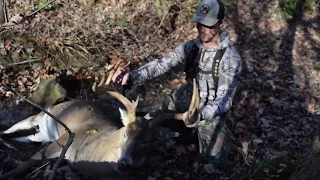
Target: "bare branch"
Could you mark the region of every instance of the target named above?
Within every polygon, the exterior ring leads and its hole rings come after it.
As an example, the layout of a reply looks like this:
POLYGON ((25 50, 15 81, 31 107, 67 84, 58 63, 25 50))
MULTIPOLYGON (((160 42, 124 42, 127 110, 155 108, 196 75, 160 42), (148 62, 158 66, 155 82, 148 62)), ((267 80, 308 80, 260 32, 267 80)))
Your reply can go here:
POLYGON ((25 64, 36 63, 44 61, 40 59, 35 59, 33 60, 28 60, 17 62, 10 64, 8 65, 10 66, 25 65, 25 64))
POLYGON ((16 92, 15 90, 4 84, 2 86, 6 89, 12 92, 34 106, 38 108, 47 114, 56 121, 60 124, 65 128, 66 132, 68 132, 69 136, 68 140, 65 146, 63 146, 63 148, 58 159, 54 165, 52 172, 52 173, 49 178, 49 180, 51 180, 54 178, 56 171, 57 168, 61 161, 64 159, 65 155, 65 154, 70 146, 72 144, 75 133, 74 133, 61 121, 49 112, 38 105, 20 94, 21 93, 16 92))
POLYGON ((24 136, 26 136, 33 135, 39 132, 39 128, 38 126, 34 126, 28 129, 19 130, 11 133, 5 134, 7 133, 0 133, 0 138, 5 139, 10 139, 19 137, 24 136))
POLYGON ((162 18, 160 23, 152 35, 153 36, 154 36, 163 24, 163 23, 165 19, 169 13, 169 11, 165 14, 164 15, 162 18))
MULTIPOLYGON (((41 7, 33 12, 32 12, 25 16, 22 15, 24 14, 19 14, 23 17, 20 19, 19 18, 19 22, 16 22, 7 20, 8 18, 6 14, 5 15, 6 22, 4 24, 0 24, 0 28, 7 28, 15 26, 19 24, 28 18, 29 18, 34 15, 38 13, 40 11, 45 8, 49 5, 56 1, 57 0, 51 0, 41 7)), ((4 8, 3 7, 5 13, 6 11, 5 6, 4 8)), ((2 3, 6 1, 2 0, 2 3)), ((1 29, 0 29, 1 32, 3 30, 1 29)))
POLYGON ((48 161, 42 165, 41 166, 37 168, 29 174, 26 178, 28 180, 30 176, 36 172, 40 169, 49 164, 51 162, 49 161, 48 161))
POLYGON ((52 3, 56 1, 57 0, 52 0, 48 2, 40 8, 31 13, 25 16, 27 17, 24 18, 30 17, 34 15, 46 7, 52 3))
POLYGON ((3 11, 5 20, 5 24, 6 23, 9 21, 8 16, 7 9, 6 0, 2 0, 3 11))
POLYGON ((67 142, 65 146, 64 145, 60 155, 58 159, 54 165, 52 170, 52 174, 50 175, 49 180, 53 180, 55 176, 56 171, 59 165, 64 158, 66 153, 68 149, 72 143, 73 141, 74 133, 70 134, 67 142))

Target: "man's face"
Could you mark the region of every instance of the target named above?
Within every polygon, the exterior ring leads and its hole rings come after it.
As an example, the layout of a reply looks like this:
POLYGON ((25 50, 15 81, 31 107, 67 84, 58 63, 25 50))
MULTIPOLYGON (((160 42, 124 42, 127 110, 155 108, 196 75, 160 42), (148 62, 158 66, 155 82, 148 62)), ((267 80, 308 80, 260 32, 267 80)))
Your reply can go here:
POLYGON ((200 38, 203 43, 207 43, 212 41, 214 38, 219 32, 219 23, 218 23, 213 26, 208 27, 208 26, 203 25, 199 23, 197 23, 197 27, 200 38))

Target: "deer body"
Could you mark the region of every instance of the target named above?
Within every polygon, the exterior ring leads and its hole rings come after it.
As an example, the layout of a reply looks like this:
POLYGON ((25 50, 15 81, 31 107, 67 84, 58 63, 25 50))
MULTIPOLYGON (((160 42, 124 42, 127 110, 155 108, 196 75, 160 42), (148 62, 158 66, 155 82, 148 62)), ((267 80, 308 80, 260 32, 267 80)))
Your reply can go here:
MULTIPOLYGON (((58 104, 49 108, 48 111, 64 123, 73 131, 77 130, 80 127, 84 127, 91 124, 103 124, 107 125, 111 127, 120 127, 116 123, 112 121, 103 113, 99 110, 92 103, 81 101, 74 100, 58 104)), ((59 138, 66 133, 64 127, 57 123, 54 119, 44 112, 40 112, 40 113, 29 117, 17 123, 8 129, 1 133, 5 134, 9 134, 14 132, 18 130, 28 129, 37 125, 39 126, 39 133, 23 137, 16 138, 14 139, 20 142, 51 142, 59 138)))
MULTIPOLYGON (((77 170, 87 177, 94 177, 94 179, 123 179, 136 167, 142 166, 148 152, 148 148, 143 147, 144 143, 152 142, 153 134, 157 131, 156 125, 163 120, 173 118, 178 120, 182 120, 182 114, 170 114, 160 113, 160 117, 155 117, 150 120, 143 118, 136 117, 135 112, 138 102, 138 97, 135 102, 131 102, 120 94, 100 85, 105 84, 101 82, 99 86, 93 85, 93 90, 99 93, 106 92, 118 99, 127 108, 124 110, 119 108, 122 119, 123 126, 120 126, 99 110, 90 103, 81 101, 71 101, 59 104, 50 108, 50 113, 68 126, 75 135, 72 143, 65 154, 65 158, 69 163, 71 167, 77 170)), ((17 168, 5 174, 0 176, 0 179, 6 179, 25 172, 29 168, 42 162, 43 154, 46 159, 51 159, 59 157, 62 150, 62 146, 67 143, 69 136, 61 125, 55 122, 45 113, 41 112, 20 122, 2 133, 7 134, 13 133, 18 130, 31 128, 35 125, 39 125, 39 133, 25 137, 16 138, 16 140, 27 142, 31 141, 44 142, 51 142, 48 146, 35 154, 26 162, 21 163, 17 168)), ((199 109, 199 101, 198 92, 194 79, 194 91, 192 101, 188 110, 199 109)))
MULTIPOLYGON (((121 148, 125 142, 123 139, 126 128, 127 127, 123 127, 119 129, 104 129, 104 126, 100 126, 99 128, 93 127, 91 128, 95 128, 97 132, 96 134, 84 133, 76 133, 76 137, 66 153, 65 158, 68 162, 72 168, 80 172, 85 176, 95 178, 101 178, 122 177, 129 175, 129 172, 121 172, 118 168, 118 162, 122 156, 121 152, 121 148)), ((47 148, 45 152, 45 156, 49 159, 56 158, 60 156, 61 148, 58 144, 65 144, 68 139, 68 135, 66 134, 56 142, 51 143, 47 148)), ((42 153, 38 152, 31 159, 37 160, 41 160, 42 153)))
MULTIPOLYGON (((80 130, 75 131, 75 137, 73 142, 65 155, 65 158, 71 167, 87 177, 106 179, 112 179, 123 178, 129 175, 129 172, 121 172, 118 168, 118 162, 122 157, 129 158, 131 162, 130 166, 135 166, 134 161, 130 158, 133 155, 129 154, 130 157, 126 157, 126 154, 122 153, 121 150, 125 142, 123 138, 126 131, 126 126, 119 128, 111 128, 107 125, 92 125, 80 130), (85 131, 87 129, 89 130, 94 129, 97 133, 92 134, 85 131)), ((68 139, 68 134, 66 133, 55 142, 53 142, 46 148, 45 148, 31 157, 29 161, 30 163, 19 169, 25 170, 31 166, 38 165, 42 160, 42 152, 47 159, 53 159, 59 157, 62 149, 61 145, 65 145, 68 139)), ((0 179, 6 179, 11 176, 16 175, 21 172, 14 172, 12 171, 0 177, 0 179)), ((142 162, 136 161, 139 167, 142 162)), ((140 159, 144 157, 136 157, 140 159)))
MULTIPOLYGON (((123 120, 123 126, 120 126, 112 121, 100 111, 96 109, 89 103, 77 101, 72 101, 59 104, 52 107, 49 111, 67 125, 75 135, 73 142, 66 153, 65 158, 69 163, 72 168, 80 172, 85 176, 89 177, 107 179, 114 179, 127 177, 130 173, 128 169, 141 166, 147 152, 138 147, 146 139, 150 139, 153 128, 148 126, 148 120, 144 119, 136 120, 130 120, 130 116, 125 110, 120 110, 123 120), (124 167, 122 171, 118 168, 124 167), (135 152, 137 150, 139 154, 135 152)), ((37 141, 38 142, 47 142, 52 141, 47 148, 45 148, 31 157, 29 161, 22 163, 20 167, 1 176, 0 179, 6 179, 24 172, 29 168, 38 165, 42 162, 43 151, 46 159, 53 159, 59 157, 62 149, 61 145, 65 145, 68 139, 68 135, 62 126, 54 121, 46 113, 42 112, 18 123, 4 132, 11 133, 19 129, 27 129, 35 125, 39 125, 39 133, 25 137, 15 139, 23 142, 37 141), (53 132, 57 132, 54 137, 50 136, 53 132), (55 137, 56 141, 53 141, 55 137)))

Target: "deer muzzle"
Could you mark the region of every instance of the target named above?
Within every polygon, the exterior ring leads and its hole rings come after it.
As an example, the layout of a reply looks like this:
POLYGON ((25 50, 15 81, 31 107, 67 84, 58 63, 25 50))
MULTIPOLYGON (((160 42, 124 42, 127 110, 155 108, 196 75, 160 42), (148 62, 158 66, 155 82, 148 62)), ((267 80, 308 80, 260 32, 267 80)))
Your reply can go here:
POLYGON ((124 172, 125 172, 131 169, 133 163, 132 159, 127 157, 124 157, 122 158, 117 162, 118 168, 119 171, 124 172))

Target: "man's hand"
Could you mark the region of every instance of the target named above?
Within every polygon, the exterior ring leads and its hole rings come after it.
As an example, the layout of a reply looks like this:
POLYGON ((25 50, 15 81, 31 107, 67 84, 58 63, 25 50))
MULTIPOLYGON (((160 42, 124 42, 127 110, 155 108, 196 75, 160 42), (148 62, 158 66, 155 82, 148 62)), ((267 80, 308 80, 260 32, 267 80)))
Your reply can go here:
POLYGON ((183 115, 183 120, 186 126, 186 127, 191 128, 193 128, 197 126, 197 125, 200 121, 200 112, 199 114, 198 110, 195 110, 191 111, 186 111, 183 115))
POLYGON ((115 73, 112 79, 113 82, 120 85, 126 85, 128 83, 129 75, 130 70, 128 66, 126 67, 119 67, 115 73))

